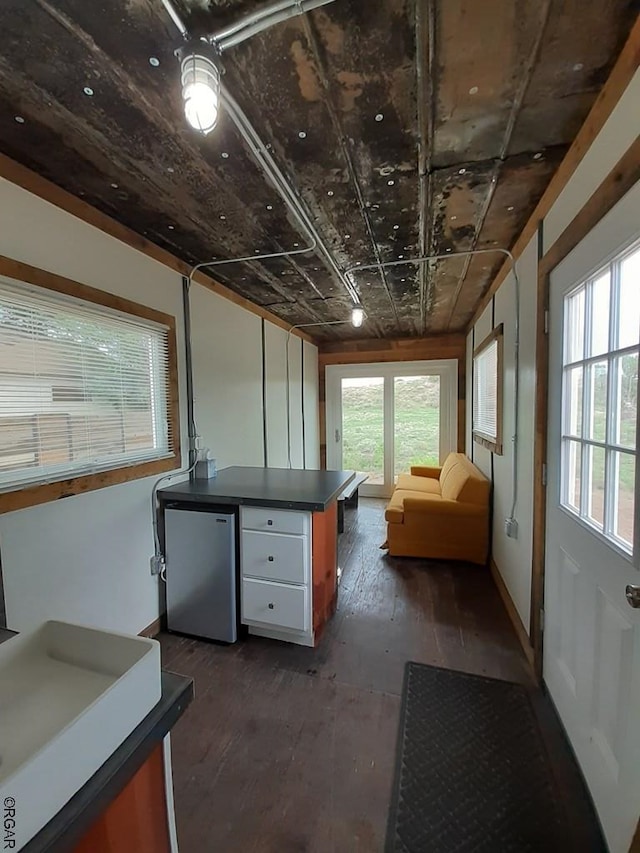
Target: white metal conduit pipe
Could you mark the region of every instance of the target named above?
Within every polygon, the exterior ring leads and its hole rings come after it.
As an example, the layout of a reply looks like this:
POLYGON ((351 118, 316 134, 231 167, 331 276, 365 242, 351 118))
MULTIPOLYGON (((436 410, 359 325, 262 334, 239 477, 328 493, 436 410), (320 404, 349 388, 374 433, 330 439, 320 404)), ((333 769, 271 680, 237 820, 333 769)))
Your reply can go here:
MULTIPOLYGON (((220 93, 223 103, 230 117, 259 165, 282 199, 286 207, 312 241, 316 250, 344 288, 352 301, 357 304, 358 298, 357 292, 336 263, 330 251, 316 230, 308 213, 270 153, 267 147, 253 127, 246 115, 228 90, 221 81, 220 93)), ((188 33, 185 25, 177 13, 170 0, 162 0, 164 6, 183 38, 188 38, 188 33)), ((318 0, 305 0, 300 4, 294 0, 287 0, 288 7, 298 9, 301 4, 304 8, 302 12, 312 7, 307 4, 318 0)), ((271 14, 275 5, 283 6, 284 0, 279 3, 266 8, 253 15, 271 14)), ((282 255, 256 256, 241 260, 259 260, 265 257, 273 257, 297 254, 297 252, 289 252, 282 255)), ((214 43, 220 34, 213 34, 210 38, 214 43)), ((230 263, 242 259, 229 259, 230 263)), ((307 251, 303 249, 299 253, 307 251)))
POLYGON ((354 266, 347 269, 344 275, 349 276, 355 273, 372 270, 378 270, 383 267, 392 267, 406 265, 419 265, 433 261, 445 260, 457 257, 464 257, 494 253, 502 254, 509 259, 514 278, 515 300, 514 351, 514 407, 513 411, 514 427, 512 438, 513 454, 512 477, 512 500, 509 517, 506 522, 514 522, 517 503, 519 482, 518 477, 518 441, 519 419, 519 360, 520 338, 520 312, 521 286, 515 258, 510 250, 502 248, 488 248, 428 255, 394 261, 354 266))
POLYGON ((263 31, 276 24, 330 3, 335 0, 282 0, 264 7, 260 10, 244 17, 236 23, 211 36, 211 40, 218 48, 222 52, 263 31))

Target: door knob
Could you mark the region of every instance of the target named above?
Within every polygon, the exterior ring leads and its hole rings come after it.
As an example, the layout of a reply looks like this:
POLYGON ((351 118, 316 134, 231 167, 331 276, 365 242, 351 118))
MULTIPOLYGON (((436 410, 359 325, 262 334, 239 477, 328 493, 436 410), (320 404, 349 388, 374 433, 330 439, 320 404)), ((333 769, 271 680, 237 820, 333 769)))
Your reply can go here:
POLYGON ((632 584, 626 586, 625 594, 627 600, 629 604, 632 608, 640 608, 640 585, 630 585, 632 584))

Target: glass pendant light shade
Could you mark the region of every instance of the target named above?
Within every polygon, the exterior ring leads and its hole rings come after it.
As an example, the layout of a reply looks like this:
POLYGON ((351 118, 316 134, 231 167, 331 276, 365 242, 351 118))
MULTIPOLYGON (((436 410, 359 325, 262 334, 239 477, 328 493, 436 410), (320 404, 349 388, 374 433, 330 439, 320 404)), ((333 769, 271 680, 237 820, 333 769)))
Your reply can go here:
POLYGON ((358 328, 362 326, 365 316, 364 308, 360 305, 354 305, 352 309, 351 316, 351 322, 354 327, 358 328))
POLYGON ((191 126, 202 133, 207 134, 214 129, 218 118, 220 99, 220 72, 212 56, 213 51, 204 41, 190 45, 184 52, 181 58, 181 72, 182 94, 186 119, 191 126))

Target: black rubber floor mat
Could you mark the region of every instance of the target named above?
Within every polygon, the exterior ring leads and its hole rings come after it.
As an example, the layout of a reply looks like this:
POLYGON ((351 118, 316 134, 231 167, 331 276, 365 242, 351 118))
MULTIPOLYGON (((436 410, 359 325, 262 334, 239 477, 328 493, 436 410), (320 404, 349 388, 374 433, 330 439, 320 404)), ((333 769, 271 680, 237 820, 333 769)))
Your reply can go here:
POLYGON ((584 808, 580 816, 580 839, 577 843, 573 827, 577 816, 567 804, 567 792, 551 761, 529 690, 521 685, 409 662, 405 673, 395 781, 385 849, 386 853, 554 853, 578 850, 605 851, 593 812, 587 811, 595 825, 587 833, 588 842, 585 848, 584 808))

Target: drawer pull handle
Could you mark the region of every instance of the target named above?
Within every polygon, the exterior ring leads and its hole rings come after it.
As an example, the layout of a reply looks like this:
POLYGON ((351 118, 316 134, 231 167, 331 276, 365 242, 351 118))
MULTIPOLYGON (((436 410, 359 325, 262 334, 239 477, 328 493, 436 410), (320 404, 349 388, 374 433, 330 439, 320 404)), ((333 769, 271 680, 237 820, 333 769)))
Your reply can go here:
POLYGON ((270 518, 267 522, 268 527, 273 525, 273 522, 270 518))
POLYGON ((273 562, 274 561, 274 557, 272 556, 268 556, 268 560, 269 562, 273 562))
POLYGON ((268 606, 268 608, 272 610, 274 609, 274 605, 273 603, 269 603, 268 606))

